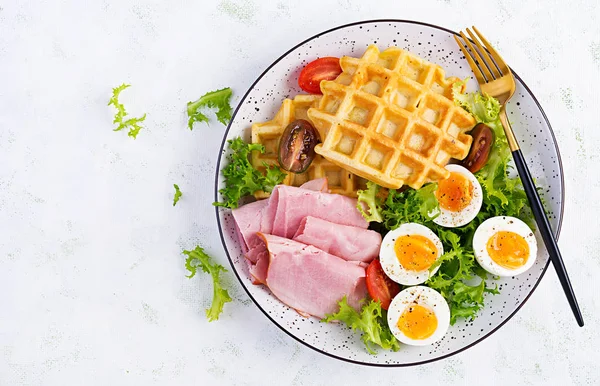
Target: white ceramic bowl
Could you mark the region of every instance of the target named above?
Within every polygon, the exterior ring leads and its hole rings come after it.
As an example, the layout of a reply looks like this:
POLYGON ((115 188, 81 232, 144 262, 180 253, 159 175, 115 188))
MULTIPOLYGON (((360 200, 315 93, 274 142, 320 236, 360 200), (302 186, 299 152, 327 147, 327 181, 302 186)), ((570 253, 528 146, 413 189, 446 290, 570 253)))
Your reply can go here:
MULTIPOLYGON (((217 218, 223 245, 236 275, 252 300, 269 319, 294 339, 322 353, 346 361, 373 366, 405 366, 421 364, 450 356, 476 344, 497 330, 515 314, 532 293, 544 274, 550 262, 547 253, 541 242, 535 265, 526 273, 517 277, 503 278, 494 282, 499 285, 500 295, 486 295, 485 307, 474 321, 461 320, 451 327, 443 339, 433 345, 421 347, 403 345, 398 352, 380 350, 378 355, 369 355, 358 335, 342 325, 321 323, 315 318, 304 318, 277 300, 265 287, 252 285, 236 234, 230 210, 217 208, 217 218)), ((440 27, 412 21, 390 20, 374 20, 354 23, 334 28, 307 39, 286 52, 264 71, 242 98, 227 129, 219 155, 214 198, 219 201, 218 190, 224 185, 220 170, 225 166, 225 140, 240 136, 249 141, 251 123, 270 120, 284 99, 302 93, 297 84, 297 76, 304 65, 320 56, 360 56, 369 44, 377 44, 381 50, 393 45, 403 48, 442 66, 448 76, 467 77, 473 74, 453 38, 454 32, 440 27)), ((532 174, 543 191, 550 213, 550 223, 557 234, 562 220, 564 193, 562 169, 558 148, 549 123, 540 105, 522 80, 516 74, 517 90, 508 107, 509 116, 532 174)), ((468 89, 473 90, 477 87, 476 81, 471 80, 468 89)))

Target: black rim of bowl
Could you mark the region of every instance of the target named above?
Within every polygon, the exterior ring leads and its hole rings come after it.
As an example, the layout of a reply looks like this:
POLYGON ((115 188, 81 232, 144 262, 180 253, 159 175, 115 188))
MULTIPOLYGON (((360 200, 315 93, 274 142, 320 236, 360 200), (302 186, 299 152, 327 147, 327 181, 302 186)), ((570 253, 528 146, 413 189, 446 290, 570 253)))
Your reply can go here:
MULTIPOLYGON (((247 294, 267 318, 289 336, 304 345, 324 355, 347 362, 362 365, 378 367, 405 367, 426 364, 450 357, 476 345, 494 333, 508 322, 520 309, 532 295, 545 274, 550 262, 549 258, 539 278, 525 298, 509 316, 489 332, 472 343, 452 352, 430 359, 416 362, 397 364, 386 364, 372 363, 353 360, 332 354, 313 346, 297 337, 288 331, 269 315, 254 298, 246 286, 245 279, 241 277, 235 268, 224 238, 219 212, 219 207, 215 207, 219 233, 224 249, 233 271, 247 294)), ((215 201, 219 201, 218 192, 218 182, 222 157, 224 153, 224 149, 230 128, 240 108, 250 93, 256 85, 271 68, 297 48, 319 37, 340 29, 364 24, 383 23, 402 23, 419 25, 437 29, 451 34, 458 35, 455 31, 432 24, 409 20, 393 19, 376 19, 372 20, 360 21, 335 27, 315 35, 297 44, 287 51, 266 68, 248 89, 238 104, 225 131, 219 152, 215 177, 215 201)), ((564 210, 565 193, 562 161, 554 133, 547 117, 536 97, 522 79, 513 70, 513 75, 517 78, 536 104, 542 115, 551 134, 557 154, 561 188, 561 202, 560 215, 557 228, 555 232, 557 239, 560 234, 564 210)))

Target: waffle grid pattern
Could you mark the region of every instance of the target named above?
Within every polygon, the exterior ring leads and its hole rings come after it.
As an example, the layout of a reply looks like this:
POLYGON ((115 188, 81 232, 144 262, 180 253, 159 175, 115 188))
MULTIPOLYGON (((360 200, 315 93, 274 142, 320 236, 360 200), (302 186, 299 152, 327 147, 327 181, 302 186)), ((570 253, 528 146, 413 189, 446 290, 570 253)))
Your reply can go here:
POLYGON ((452 86, 458 78, 445 78, 444 70, 440 66, 426 61, 401 49, 391 48, 381 52, 376 46, 370 46, 361 58, 343 57, 340 62, 343 72, 335 81, 322 81, 321 86, 323 96, 317 107, 310 108, 306 113, 325 140, 315 148, 316 152, 332 162, 362 177, 373 181, 384 187, 396 189, 404 185, 419 189, 423 184, 449 177, 449 172, 444 168, 451 158, 462 159, 467 156, 472 140, 467 133, 475 124, 473 117, 463 109, 455 105, 452 99, 452 86))

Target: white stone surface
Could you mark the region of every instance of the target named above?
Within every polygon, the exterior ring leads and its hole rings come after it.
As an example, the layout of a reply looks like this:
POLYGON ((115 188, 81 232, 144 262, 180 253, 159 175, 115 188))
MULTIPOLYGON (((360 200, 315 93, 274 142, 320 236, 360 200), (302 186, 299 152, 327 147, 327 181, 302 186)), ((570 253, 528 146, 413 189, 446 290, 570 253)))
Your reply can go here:
POLYGON ((25 1, 8 0, 0 2, 0 385, 220 385, 304 385, 369 384, 600 385, 599 355, 600 199, 599 161, 600 9, 597 0, 561 1, 510 0, 382 1, 281 1, 235 0, 213 1, 25 1), (201 243, 219 261, 228 267, 218 235, 212 202, 215 160, 225 127, 216 123, 198 126, 191 132, 186 128, 185 103, 210 90, 230 85, 238 97, 275 58, 299 41, 328 28, 353 21, 377 18, 414 19, 458 30, 475 23, 487 34, 536 94, 553 125, 563 157, 567 199, 560 243, 587 325, 578 329, 551 267, 531 299, 509 323, 479 345, 448 359, 415 368, 386 369, 355 366, 323 356, 295 342, 268 321, 247 297, 231 273, 224 275, 233 299, 218 322, 207 323, 203 309, 209 305, 213 290, 207 276, 186 279, 181 250, 201 243), (106 106, 112 87, 124 82, 133 84, 121 97, 132 116, 148 113, 145 128, 134 141, 123 132, 112 132, 112 108, 106 106), (173 183, 179 184, 184 195, 176 207, 172 207, 173 183))

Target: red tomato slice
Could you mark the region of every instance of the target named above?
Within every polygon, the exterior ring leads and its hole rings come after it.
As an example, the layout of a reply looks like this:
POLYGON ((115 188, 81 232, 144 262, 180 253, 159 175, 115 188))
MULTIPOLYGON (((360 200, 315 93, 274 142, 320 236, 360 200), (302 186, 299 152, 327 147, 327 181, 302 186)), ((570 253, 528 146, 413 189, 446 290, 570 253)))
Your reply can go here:
POLYGON ((400 285, 389 278, 383 270, 379 259, 376 259, 371 262, 366 271, 366 283, 369 294, 373 299, 380 302, 383 309, 387 310, 392 300, 400 291, 400 285))
POLYGON ((334 80, 338 75, 342 73, 342 70, 339 63, 340 59, 336 57, 322 57, 311 62, 304 67, 299 76, 298 83, 301 89, 312 94, 322 94, 320 87, 321 80, 334 80))

